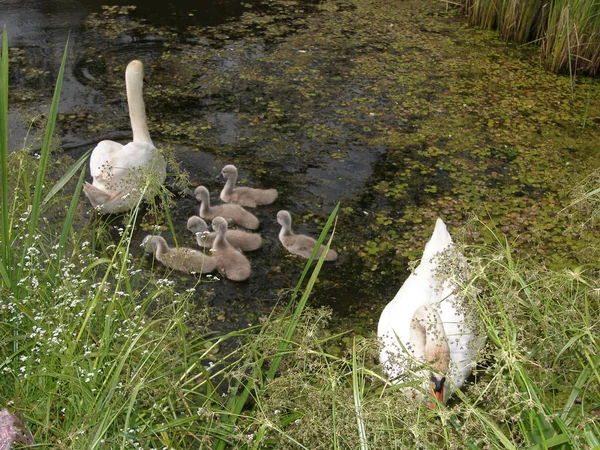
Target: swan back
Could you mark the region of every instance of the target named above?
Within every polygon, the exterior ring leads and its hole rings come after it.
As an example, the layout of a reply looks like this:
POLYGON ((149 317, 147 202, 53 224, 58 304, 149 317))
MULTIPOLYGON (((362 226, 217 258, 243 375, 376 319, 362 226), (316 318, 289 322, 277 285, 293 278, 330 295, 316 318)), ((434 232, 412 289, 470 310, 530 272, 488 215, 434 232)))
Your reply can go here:
POLYGON ((217 235, 212 248, 214 256, 217 261, 217 269, 227 278, 234 281, 243 281, 250 277, 251 267, 249 262, 245 256, 239 251, 232 247, 227 240, 226 236, 228 227, 227 222, 223 217, 217 217, 212 221, 212 226, 217 235))
MULTIPOLYGON (((290 213, 285 210, 280 210, 277 215, 277 221, 281 226, 279 234, 279 239, 282 245, 291 253, 302 257, 308 259, 312 253, 317 243, 317 241, 311 237, 301 234, 296 234, 292 232, 292 219, 290 213)), ((336 251, 332 249, 329 249, 325 257, 325 261, 333 261, 337 259, 338 255, 336 251)), ((316 257, 319 258, 325 249, 325 245, 321 245, 317 253, 316 257)))
POLYGON ((211 206, 210 199, 210 194, 207 188, 203 186, 198 186, 194 192, 196 199, 201 203, 200 205, 199 216, 204 219, 211 220, 218 216, 222 217, 229 223, 235 223, 247 229, 255 229, 259 227, 259 220, 251 213, 239 205, 231 204, 224 204, 215 206, 211 206))
POLYGON ((236 187, 238 175, 237 168, 233 165, 227 165, 221 170, 221 175, 226 179, 226 183, 220 194, 221 200, 228 203, 232 203, 248 207, 255 207, 258 205, 266 205, 274 202, 279 194, 276 189, 261 189, 245 187, 236 187))

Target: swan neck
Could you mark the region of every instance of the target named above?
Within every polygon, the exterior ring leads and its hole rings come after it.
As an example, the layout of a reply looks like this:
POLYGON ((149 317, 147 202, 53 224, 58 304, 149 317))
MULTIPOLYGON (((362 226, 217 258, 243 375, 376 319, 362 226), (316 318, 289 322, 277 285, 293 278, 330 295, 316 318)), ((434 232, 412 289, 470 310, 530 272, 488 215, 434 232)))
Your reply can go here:
POLYGON ((224 191, 229 194, 234 190, 237 180, 237 174, 233 173, 231 173, 232 174, 228 174, 224 188, 224 191))
POLYGON ((155 255, 158 259, 161 255, 165 254, 168 250, 168 247, 165 241, 164 241, 160 239, 156 238, 154 239, 155 249, 155 255))
POLYGON ((201 195, 200 208, 200 214, 198 215, 202 216, 208 214, 211 208, 210 199, 211 198, 207 195, 203 195, 202 197, 201 195))
POLYGON ((283 221, 283 222, 281 225, 281 229, 279 235, 282 236, 289 236, 293 235, 291 228, 291 223, 288 222, 290 221, 283 221))
POLYGON ((433 308, 425 306, 421 306, 415 312, 411 321, 409 336, 409 340, 414 346, 415 357, 423 359, 434 367, 439 373, 446 373, 449 365, 449 348, 442 321, 438 312, 433 308))
POLYGON ((217 231, 215 240, 213 244, 213 248, 217 250, 222 250, 230 246, 226 238, 226 229, 219 229, 217 231))
POLYGON ((133 142, 147 143, 153 145, 149 133, 145 108, 143 97, 143 71, 126 70, 126 85, 127 97, 131 126, 133 134, 133 142))

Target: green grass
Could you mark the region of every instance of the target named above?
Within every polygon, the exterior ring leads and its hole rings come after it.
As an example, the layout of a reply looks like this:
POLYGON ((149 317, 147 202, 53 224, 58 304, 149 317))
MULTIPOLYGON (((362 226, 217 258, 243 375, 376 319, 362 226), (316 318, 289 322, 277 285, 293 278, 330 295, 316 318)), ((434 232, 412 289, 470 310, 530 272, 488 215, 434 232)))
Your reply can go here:
MULTIPOLYGON (((332 335, 330 310, 308 306, 324 260, 309 260, 289 300, 273 310, 260 325, 222 335, 211 333, 205 310, 193 305, 191 291, 180 292, 174 282, 146 272, 130 255, 131 236, 140 210, 132 211, 117 243, 99 252, 93 242, 104 239, 102 227, 94 229, 80 220, 79 199, 84 176, 85 157, 71 164, 56 181, 40 174, 56 173, 51 137, 56 119, 64 60, 50 111, 40 160, 26 150, 7 151, 8 45, 4 31, 0 64, 0 155, 2 178, 0 293, 0 404, 19 416, 34 435, 37 448, 81 449, 132 448, 294 449, 513 448, 594 448, 600 445, 600 371, 600 302, 597 266, 576 267, 570 270, 553 271, 514 259, 509 242, 483 222, 473 221, 466 226, 485 231, 487 244, 463 248, 472 268, 461 289, 485 340, 475 380, 447 404, 432 409, 407 399, 400 386, 388 386, 377 363, 378 347, 374 334, 363 339, 353 335, 350 346, 339 352, 340 341, 352 330, 332 335)), ((318 240, 322 243, 335 230, 336 206, 318 240)), ((594 181, 581 188, 595 199, 594 181)))

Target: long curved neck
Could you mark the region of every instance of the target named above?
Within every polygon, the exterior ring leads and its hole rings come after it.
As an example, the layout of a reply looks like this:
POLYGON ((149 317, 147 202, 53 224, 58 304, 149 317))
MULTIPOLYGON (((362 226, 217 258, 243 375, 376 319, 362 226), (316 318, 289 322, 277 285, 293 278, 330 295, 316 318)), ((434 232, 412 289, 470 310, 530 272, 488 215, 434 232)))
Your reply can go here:
POLYGON ((168 252, 168 246, 164 240, 159 238, 157 235, 154 239, 155 249, 155 255, 158 259, 159 258, 168 252))
POLYGON ((235 173, 229 173, 225 183, 224 190, 227 194, 229 194, 234 190, 237 180, 237 174, 235 173))
POLYGON ((409 339, 414 348, 415 357, 422 359, 433 366, 438 372, 444 374, 448 371, 450 355, 449 351, 449 347, 441 318, 438 312, 432 307, 424 306, 420 306, 415 312, 411 321, 409 333, 409 339))
POLYGON ((293 233, 291 229, 291 222, 288 220, 283 220, 281 225, 282 227, 279 234, 281 236, 289 236, 293 235, 293 233))
POLYGON ((204 193, 201 197, 200 212, 200 216, 206 215, 210 210, 211 208, 210 200, 210 196, 208 195, 204 195, 204 193))
POLYGON ((148 129, 144 100, 143 99, 143 67, 140 63, 132 68, 130 63, 126 71, 126 86, 128 106, 131 125, 133 136, 133 142, 147 143, 153 145, 148 129))

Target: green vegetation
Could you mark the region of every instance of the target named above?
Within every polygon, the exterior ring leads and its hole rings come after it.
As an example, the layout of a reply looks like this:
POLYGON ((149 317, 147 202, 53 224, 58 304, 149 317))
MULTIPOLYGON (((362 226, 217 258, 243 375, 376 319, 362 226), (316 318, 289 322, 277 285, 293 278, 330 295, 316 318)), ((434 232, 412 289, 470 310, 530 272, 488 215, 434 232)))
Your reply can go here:
MULTIPOLYGON (((476 308, 487 342, 477 380, 449 406, 431 410, 409 402, 398 389, 386 387, 374 362, 377 347, 373 339, 354 340, 346 355, 335 356, 326 350, 337 337, 327 334, 328 311, 304 308, 323 262, 319 260, 305 286, 310 260, 287 307, 267 317, 262 326, 213 337, 199 322, 202 313, 190 307, 190 292, 179 292, 168 279, 148 279, 128 256, 132 226, 125 227, 119 242, 106 256, 96 257, 86 237, 92 230, 72 228, 83 177, 79 176, 69 208, 56 234, 43 223, 49 201, 77 172, 80 162, 52 187, 45 187, 44 175, 38 176, 31 193, 24 173, 13 186, 3 182, 2 249, 2 307, 0 369, 3 373, 0 402, 22 417, 41 448, 365 448, 447 447, 492 448, 590 448, 599 445, 600 429, 594 419, 600 408, 598 284, 577 271, 550 272, 542 268, 526 269, 511 258, 510 249, 497 235, 491 248, 470 249, 475 272, 466 293, 480 291, 469 299, 476 308)), ((8 166, 30 164, 26 150, 8 154, 5 141, 1 148, 3 180, 8 180, 8 166)), ((1 126, 6 137, 7 47, 3 36, 1 126)), ((60 93, 61 70, 45 136, 51 137, 60 93)), ((44 174, 49 166, 50 138, 46 140, 36 172, 44 174)), ((335 210, 325 228, 320 240, 332 226, 335 210)))
POLYGON ((600 2, 593 0, 557 0, 549 2, 538 0, 462 0, 462 5, 471 22, 486 29, 497 29, 503 39, 524 43, 537 42, 541 44, 542 55, 546 68, 554 73, 565 72, 573 75, 577 73, 596 75, 600 70, 600 2))

